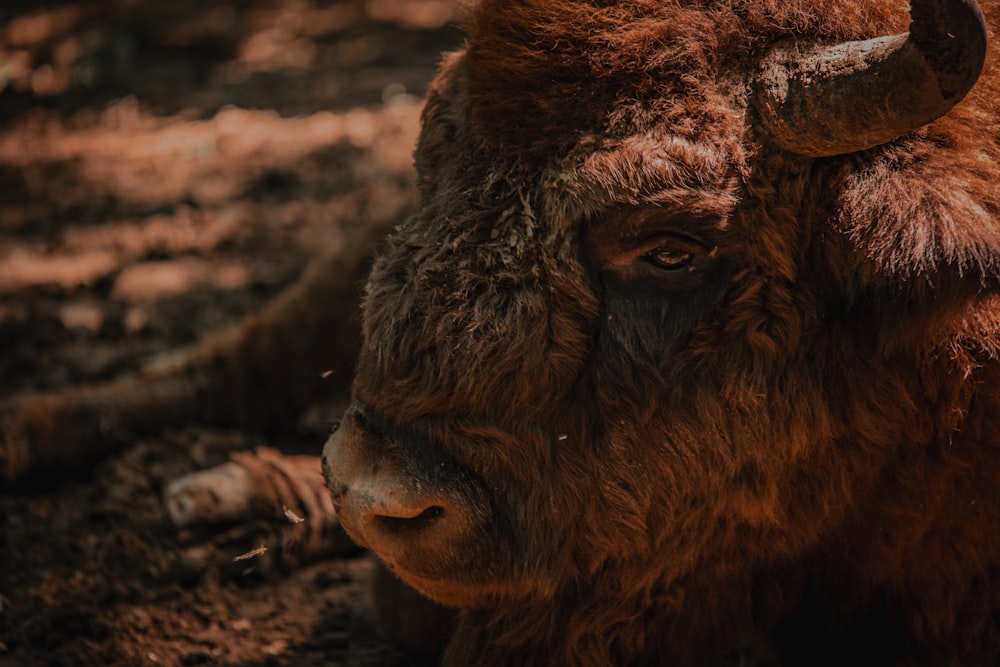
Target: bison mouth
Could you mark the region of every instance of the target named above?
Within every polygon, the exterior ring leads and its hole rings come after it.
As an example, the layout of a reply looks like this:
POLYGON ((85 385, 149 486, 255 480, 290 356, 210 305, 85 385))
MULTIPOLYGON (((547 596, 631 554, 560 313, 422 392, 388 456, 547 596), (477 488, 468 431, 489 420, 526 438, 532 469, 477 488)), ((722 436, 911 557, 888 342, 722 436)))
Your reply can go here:
POLYGON ((353 404, 323 450, 323 470, 342 525, 357 543, 372 550, 400 577, 426 595, 446 604, 469 606, 512 594, 514 577, 502 574, 513 572, 514 552, 505 521, 482 480, 460 464, 442 447, 369 411, 362 403, 353 404))

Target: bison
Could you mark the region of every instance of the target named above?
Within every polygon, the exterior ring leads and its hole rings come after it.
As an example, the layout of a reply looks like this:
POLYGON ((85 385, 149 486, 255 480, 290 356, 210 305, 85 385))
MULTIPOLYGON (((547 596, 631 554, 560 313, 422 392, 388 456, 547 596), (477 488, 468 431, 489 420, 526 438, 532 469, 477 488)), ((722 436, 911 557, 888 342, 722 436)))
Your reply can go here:
MULTIPOLYGON (((995 664, 1000 658, 1000 214, 1000 55, 987 37, 1000 22, 997 0, 913 0, 909 11, 889 0, 622 0, 479 0, 465 7, 466 47, 446 57, 427 98, 416 160, 421 201, 378 251, 363 296, 360 324, 350 316, 355 282, 370 267, 361 252, 333 251, 271 308, 166 368, 100 387, 25 398, 8 408, 0 464, 11 479, 44 464, 73 464, 102 447, 182 418, 267 423, 294 415, 319 388, 319 370, 347 365, 360 339, 350 407, 322 453, 324 473, 344 527, 401 578, 430 598, 463 609, 443 659, 446 665, 995 664)), ((353 247, 368 249, 383 230, 361 231, 353 247)))
MULTIPOLYGON (((994 664, 1000 659, 1000 419, 1000 88, 996 51, 982 78, 989 27, 972 0, 913 0, 908 31, 899 2, 483 0, 467 11, 468 43, 445 60, 427 98, 416 159, 421 202, 377 257, 365 290, 353 403, 323 451, 325 473, 344 527, 407 582, 434 600, 465 609, 444 658, 447 665, 994 664)), ((1000 17, 1000 4, 983 2, 992 26, 1000 17)))

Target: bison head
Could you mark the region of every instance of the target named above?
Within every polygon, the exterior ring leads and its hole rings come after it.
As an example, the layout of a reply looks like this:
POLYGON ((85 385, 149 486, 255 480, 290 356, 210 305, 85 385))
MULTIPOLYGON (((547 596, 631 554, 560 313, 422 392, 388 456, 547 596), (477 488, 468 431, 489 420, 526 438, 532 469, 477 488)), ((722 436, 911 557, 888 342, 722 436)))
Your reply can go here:
POLYGON ((982 135, 988 97, 997 95, 997 83, 931 126, 969 91, 983 64, 984 22, 974 2, 915 2, 909 36, 874 39, 903 29, 892 2, 655 2, 483 1, 468 11, 469 45, 446 59, 428 97, 417 155, 421 206, 390 238, 371 272, 363 307, 364 346, 359 358, 352 405, 323 453, 326 473, 345 528, 417 589, 445 603, 473 609, 462 630, 492 656, 589 655, 616 662, 651 649, 644 627, 686 614, 698 623, 689 601, 730 581, 736 590, 753 573, 828 547, 851 523, 857 504, 886 495, 883 472, 949 431, 968 397, 942 369, 962 355, 942 353, 965 331, 986 326, 968 314, 995 278, 1000 249, 996 195, 997 134, 982 135))

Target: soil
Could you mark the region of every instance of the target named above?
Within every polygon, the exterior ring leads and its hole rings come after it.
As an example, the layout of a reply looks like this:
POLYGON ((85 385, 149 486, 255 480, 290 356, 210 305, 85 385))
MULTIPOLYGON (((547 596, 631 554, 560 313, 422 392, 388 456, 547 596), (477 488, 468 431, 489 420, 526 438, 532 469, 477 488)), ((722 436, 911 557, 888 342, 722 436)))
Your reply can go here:
MULTIPOLYGON (((311 256, 346 223, 405 207, 412 197, 411 159, 422 95, 442 52, 462 42, 450 6, 437 0, 4 0, 0 9, 0 401, 18 394, 97 382, 128 373, 252 312, 295 280, 311 256)), ((373 563, 365 553, 344 545, 334 558, 267 554, 234 561, 237 555, 295 539, 296 525, 260 522, 179 530, 170 523, 161 497, 165 486, 180 475, 226 461, 233 450, 266 446, 297 453, 319 453, 337 406, 319 406, 288 432, 250 433, 189 424, 136 442, 123 451, 67 477, 38 476, 14 488, 0 489, 0 665, 418 665, 386 643, 376 630, 368 589, 373 563)))

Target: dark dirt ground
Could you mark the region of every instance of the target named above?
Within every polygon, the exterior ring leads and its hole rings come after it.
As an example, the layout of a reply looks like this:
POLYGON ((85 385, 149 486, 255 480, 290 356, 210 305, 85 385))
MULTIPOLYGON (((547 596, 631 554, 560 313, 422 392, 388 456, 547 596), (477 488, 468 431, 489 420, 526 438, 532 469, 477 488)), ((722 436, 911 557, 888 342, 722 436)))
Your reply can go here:
MULTIPOLYGON (((403 209, 412 197, 410 163, 421 96, 442 51, 462 41, 449 5, 430 0, 5 0, 0 5, 0 397, 112 379, 252 312, 296 278, 309 258, 346 223, 403 209)), ((318 454, 336 407, 325 406, 288 433, 245 433, 178 423, 176 429, 145 439, 69 478, 35 478, 27 485, 0 491, 0 665, 409 665, 413 661, 386 645, 376 631, 366 590, 373 563, 356 550, 338 558, 300 562, 263 557, 234 563, 231 556, 277 540, 294 539, 295 526, 266 524, 179 531, 170 524, 162 500, 163 487, 179 475, 225 461, 232 450, 266 446, 318 454), (215 560, 192 567, 189 556, 207 543, 215 560)))

